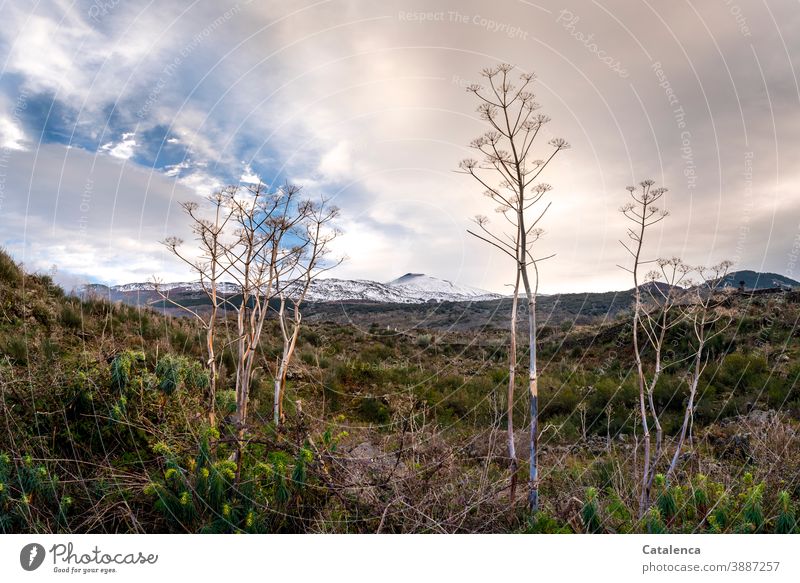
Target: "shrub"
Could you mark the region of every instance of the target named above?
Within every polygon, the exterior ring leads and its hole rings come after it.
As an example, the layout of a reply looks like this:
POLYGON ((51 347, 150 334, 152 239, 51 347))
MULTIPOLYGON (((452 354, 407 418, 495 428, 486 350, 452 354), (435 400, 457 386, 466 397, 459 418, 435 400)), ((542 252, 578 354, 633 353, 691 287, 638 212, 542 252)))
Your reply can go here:
POLYGON ((158 362, 155 371, 156 376, 158 380, 158 387, 160 391, 166 395, 171 395, 181 385, 183 378, 183 364, 180 358, 170 355, 164 355, 158 362))
POLYGON ((778 500, 779 510, 775 525, 775 532, 778 534, 789 534, 797 532, 798 528, 794 506, 791 500, 790 495, 787 491, 781 491, 778 495, 778 500))
POLYGON ((145 359, 144 353, 132 351, 124 351, 114 357, 111 363, 111 380, 112 388, 120 392, 124 391, 131 382, 131 377, 134 365, 138 363, 143 363, 145 359))
POLYGON ((81 328, 83 324, 82 314, 69 304, 64 304, 62 307, 60 320, 63 325, 68 328, 77 329, 81 328))
POLYGON ((7 339, 2 345, 2 352, 8 356, 11 360, 13 362, 20 365, 26 365, 28 361, 28 342, 26 338, 16 336, 7 339))
POLYGON ((358 410, 361 417, 367 421, 378 424, 384 424, 388 423, 391 417, 391 410, 387 404, 382 400, 372 396, 362 398, 359 403, 358 410))
POLYGON ((653 484, 653 489, 656 495, 656 507, 658 508, 660 516, 670 522, 678 515, 680 493, 679 489, 673 486, 667 486, 664 474, 658 474, 654 477, 653 484))
MULTIPOLYGON (((237 480, 236 463, 216 454, 210 446, 210 440, 220 438, 216 430, 205 429, 202 433, 197 454, 192 458, 183 458, 163 443, 156 444, 152 449, 159 457, 162 471, 152 474, 144 492, 152 501, 171 531, 180 532, 220 533, 293 532, 302 527, 302 507, 311 479, 309 468, 313 461, 313 453, 305 445, 298 448, 294 457, 281 450, 270 451, 257 463, 243 465, 241 480, 237 480)), ((311 499, 307 502, 313 506, 315 500, 311 499)))
MULTIPOLYGON (((747 533, 751 532, 756 533, 763 532, 765 520, 763 509, 763 496, 765 487, 764 483, 751 485, 741 496, 743 500, 741 515, 742 522, 738 530, 747 533)), ((749 473, 745 475, 745 483, 752 482, 752 477, 749 473)))
POLYGON ((22 272, 20 268, 7 252, 3 249, 0 249, 0 280, 11 285, 19 285, 22 281, 22 272))
POLYGON ((602 532, 602 522, 600 518, 599 508, 597 498, 597 490, 591 486, 586 493, 586 500, 583 505, 581 512, 581 518, 586 532, 592 534, 598 533, 602 532))
POLYGON ((667 532, 667 528, 663 521, 659 508, 653 507, 646 513, 645 522, 647 532, 653 534, 664 534, 667 532))
POLYGON ((0 453, 0 533, 11 533, 43 531, 55 532, 66 523, 67 514, 72 502, 71 497, 59 495, 60 483, 57 476, 51 473, 45 465, 36 462, 28 454, 15 464, 7 453, 0 453))
POLYGON ((206 389, 210 383, 210 378, 208 373, 199 362, 189 360, 185 357, 167 354, 160 358, 156 366, 155 371, 159 390, 166 395, 170 395, 180 388, 193 389, 206 389))
POLYGON ((570 534, 574 532, 569 526, 558 519, 543 511, 540 511, 529 518, 523 533, 528 534, 570 534))
POLYGON ((224 418, 224 417, 232 415, 236 412, 236 394, 235 390, 229 389, 221 390, 216 392, 216 405, 219 415, 224 418))

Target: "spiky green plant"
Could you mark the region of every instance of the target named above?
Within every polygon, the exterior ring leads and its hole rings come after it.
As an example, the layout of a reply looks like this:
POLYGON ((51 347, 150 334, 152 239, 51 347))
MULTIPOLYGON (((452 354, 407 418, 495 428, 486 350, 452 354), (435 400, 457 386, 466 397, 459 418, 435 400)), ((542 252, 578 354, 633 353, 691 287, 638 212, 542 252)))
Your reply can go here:
POLYGON ((605 491, 605 496, 607 501, 605 507, 606 513, 611 521, 613 521, 615 531, 619 533, 628 533, 632 531, 632 525, 631 523, 633 515, 628 507, 614 488, 608 487, 605 491))
POLYGON ((302 488, 306 485, 307 477, 307 467, 313 460, 313 453, 306 447, 299 448, 299 450, 294 462, 294 468, 292 474, 292 481, 295 488, 302 488))
POLYGON ((668 521, 671 521, 676 515, 678 511, 678 503, 676 499, 676 488, 667 485, 664 474, 658 474, 654 477, 653 484, 653 491, 656 496, 656 505, 659 510, 661 516, 668 521))
POLYGON ((706 517, 710 503, 710 498, 708 488, 707 477, 702 474, 697 474, 692 481, 691 485, 692 489, 691 503, 691 507, 693 511, 693 518, 700 522, 701 527, 706 517))
POLYGON ((526 534, 572 534, 573 532, 569 525, 561 522, 556 518, 552 516, 546 511, 540 511, 533 515, 529 515, 522 532, 526 534))
POLYGON ((709 529, 711 533, 725 533, 730 527, 730 517, 731 503, 729 498, 727 495, 723 495, 719 500, 711 513, 708 517, 709 529))
POLYGON ((778 493, 778 513, 775 524, 775 533, 780 534, 791 534, 797 532, 798 527, 797 522, 794 504, 792 502, 789 492, 783 490, 778 493))
POLYGON ((597 495, 597 491, 593 486, 587 489, 585 501, 581 511, 581 516, 586 533, 596 534, 603 531, 597 495))
POLYGON ((752 474, 745 474, 745 484, 752 484, 739 496, 742 501, 742 506, 740 514, 740 521, 736 528, 737 532, 746 533, 751 532, 758 533, 763 532, 765 522, 765 518, 763 508, 763 500, 765 485, 763 482, 758 484, 753 484, 752 474))
POLYGON ((114 357, 111 363, 111 380, 112 388, 120 392, 124 391, 130 383, 134 365, 145 361, 145 357, 144 353, 136 351, 123 351, 114 357))
POLYGON ((655 507, 651 507, 645 517, 645 526, 648 533, 653 534, 663 534, 667 533, 667 528, 664 522, 659 509, 655 507))
POLYGON ((183 377, 183 363, 181 358, 167 354, 160 358, 156 366, 155 373, 158 380, 158 387, 161 392, 168 396, 174 393, 181 384, 183 377))

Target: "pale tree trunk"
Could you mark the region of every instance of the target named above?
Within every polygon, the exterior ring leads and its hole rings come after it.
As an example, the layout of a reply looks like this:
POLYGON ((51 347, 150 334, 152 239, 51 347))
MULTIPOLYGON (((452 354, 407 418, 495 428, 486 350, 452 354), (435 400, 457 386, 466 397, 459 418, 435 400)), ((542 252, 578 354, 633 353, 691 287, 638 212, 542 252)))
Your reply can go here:
POLYGON ((690 389, 689 397, 678 441, 665 479, 669 481, 676 469, 678 462, 691 420, 693 414, 694 404, 699 378, 700 371, 699 366, 699 359, 698 357, 690 389))
POLYGON ((244 449, 243 445, 246 432, 247 411, 248 407, 250 378, 247 368, 248 356, 252 346, 251 330, 248 326, 249 322, 248 309, 251 293, 254 288, 253 275, 254 248, 253 233, 248 233, 248 237, 243 262, 241 290, 242 297, 237 312, 237 339, 236 392, 236 418, 237 422, 236 435, 237 448, 235 454, 237 467, 236 472, 236 483, 240 481, 244 449))
POLYGON ((213 344, 214 338, 213 325, 207 331, 207 349, 209 356, 208 362, 209 372, 209 389, 208 412, 209 423, 211 427, 216 427, 216 386, 217 374, 216 359, 213 344))
POLYGON ((649 506, 649 482, 651 455, 650 431, 647 416, 647 410, 645 402, 646 389, 645 382, 645 377, 641 355, 641 349, 639 337, 639 331, 641 324, 641 314, 642 310, 641 291, 639 287, 638 271, 645 228, 644 212, 641 219, 637 250, 635 254, 633 272, 635 303, 632 335, 635 360, 637 372, 639 395, 639 405, 643 435, 642 434, 643 448, 643 464, 639 510, 639 517, 642 517, 649 506))
MULTIPOLYGON (((518 306, 519 279, 523 281, 528 309, 528 341, 530 356, 528 383, 531 417, 530 442, 529 507, 534 514, 539 508, 538 440, 538 378, 536 358, 536 290, 532 288, 528 274, 528 265, 536 266, 537 261, 531 254, 531 247, 543 231, 534 228, 547 210, 549 203, 528 225, 525 216, 551 187, 546 184, 532 184, 558 152, 570 146, 564 139, 553 138, 547 143, 554 149, 547 159, 534 159, 530 152, 542 126, 550 120, 547 116, 532 113, 538 108, 532 92, 525 90, 535 77, 527 72, 520 75, 521 83, 518 87, 509 82, 507 76, 513 67, 503 64, 485 71, 481 74, 488 79, 490 89, 484 90, 479 84, 472 85, 467 89, 480 98, 479 113, 492 129, 473 141, 471 146, 480 152, 485 160, 482 166, 477 160, 465 159, 459 166, 463 172, 471 175, 486 189, 485 193, 501 206, 497 209, 515 229, 514 235, 493 233, 485 227, 489 219, 480 215, 474 219, 484 235, 468 230, 469 233, 501 250, 515 262, 516 287, 514 309, 518 306), (485 170, 500 178, 500 186, 493 187, 481 175, 485 170)), ((513 398, 516 361, 509 364, 508 432, 509 448, 513 471, 517 459, 513 441, 513 398)), ((516 323, 512 328, 511 359, 516 351, 516 323)))
POLYGON ((671 478, 675 471, 686 437, 687 433, 690 429, 693 420, 694 404, 697 390, 703 369, 702 362, 704 349, 707 338, 705 333, 707 305, 702 305, 703 313, 698 327, 695 319, 695 329, 698 342, 694 362, 694 372, 693 370, 688 400, 679 438, 666 476, 667 482, 671 478))
POLYGON ((538 461, 538 382, 536 344, 537 339, 536 322, 536 296, 530 285, 527 270, 527 265, 523 261, 521 269, 521 274, 525 290, 528 305, 529 349, 530 358, 529 363, 529 378, 530 414, 531 422, 530 426, 529 493, 529 507, 532 514, 539 510, 539 484, 538 461))
POLYGON ((507 432, 511 477, 510 497, 512 504, 515 498, 517 479, 518 461, 515 446, 514 428, 513 419, 515 384, 516 369, 517 363, 517 312, 518 308, 520 276, 519 269, 517 271, 511 310, 511 326, 509 352, 509 373, 507 403, 507 432))
POLYGON ((207 364, 210 372, 209 385, 208 414, 209 423, 212 428, 216 428, 216 396, 217 372, 216 357, 214 345, 214 336, 217 316, 218 312, 217 289, 217 272, 216 260, 213 260, 210 296, 211 294, 212 307, 209 319, 206 338, 207 346, 208 360, 207 364))
POLYGON ((280 425, 283 421, 284 417, 283 404, 286 386, 286 381, 288 372, 288 368, 293 356, 300 331, 301 315, 299 305, 295 304, 292 318, 293 326, 290 334, 286 323, 285 302, 285 298, 281 296, 281 304, 279 314, 279 320, 283 338, 283 350, 277 374, 274 383, 274 391, 273 420, 276 426, 280 425))
POLYGON ((657 464, 660 460, 663 448, 663 430, 657 410, 654 403, 654 391, 662 373, 662 351, 668 325, 668 316, 670 308, 670 298, 665 298, 661 314, 659 317, 658 334, 652 341, 655 354, 655 367, 653 376, 647 390, 649 407, 654 422, 656 437, 655 435, 656 446, 647 486, 648 492, 652 489, 652 485, 657 469, 657 464))
POLYGON ((641 518, 649 506, 649 489, 650 459, 650 451, 651 447, 649 426, 647 418, 647 411, 645 403, 645 392, 643 364, 641 360, 638 333, 639 319, 638 315, 639 311, 638 300, 634 318, 633 335, 633 340, 639 387, 639 405, 642 428, 643 456, 643 464, 639 510, 639 517, 641 518))

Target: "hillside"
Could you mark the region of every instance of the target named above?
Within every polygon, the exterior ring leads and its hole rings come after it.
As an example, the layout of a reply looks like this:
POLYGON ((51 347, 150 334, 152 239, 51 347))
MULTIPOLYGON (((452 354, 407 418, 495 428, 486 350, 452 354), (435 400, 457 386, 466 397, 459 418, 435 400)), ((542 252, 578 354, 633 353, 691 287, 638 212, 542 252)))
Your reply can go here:
MULTIPOLYGON (((310 321, 326 321, 366 328, 375 325, 400 330, 428 329, 462 331, 507 329, 510 316, 511 301, 496 294, 419 274, 407 274, 386 284, 361 280, 323 279, 313 285, 304 311, 310 321)), ((537 315, 539 323, 551 327, 598 324, 615 320, 633 306, 633 289, 621 291, 553 294, 538 296, 537 315)), ((185 316, 186 312, 162 300, 149 282, 110 287, 96 284, 81 288, 77 293, 82 297, 99 297, 136 306, 147 306, 173 316, 185 316)), ((197 284, 173 283, 164 286, 173 302, 200 310, 211 304, 197 284)), ((779 276, 742 271, 747 283, 779 281, 788 286, 793 280, 779 276)), ((230 283, 219 287, 221 292, 233 296, 237 290, 230 283)), ((783 289, 770 285, 758 289, 779 292, 783 289)), ((664 289, 665 283, 642 285, 643 292, 655 284, 664 289)), ((523 317, 528 311, 524 301, 519 308, 523 317)))
MULTIPOLYGON (((461 302, 500 299, 502 295, 421 274, 408 274, 386 283, 367 280, 347 280, 332 278, 313 280, 306 296, 306 301, 315 303, 367 301, 383 303, 418 304, 433 302, 461 302)), ((135 305, 159 305, 163 303, 154 283, 147 282, 110 286, 99 284, 88 284, 75 290, 75 295, 87 297, 93 296, 135 305)), ((159 283, 160 290, 172 299, 188 305, 200 305, 207 300, 200 284, 191 282, 159 283)), ((234 295, 240 291, 234 283, 222 282, 216 287, 221 294, 234 295)), ((286 294, 291 295, 295 292, 290 286, 286 294)))
POLYGON ((800 282, 782 275, 768 272, 764 273, 750 270, 740 270, 727 275, 724 280, 723 286, 728 287, 739 288, 742 284, 746 290, 754 290, 774 288, 778 287, 793 288, 800 287, 800 282))
MULTIPOLYGON (((287 422, 279 432, 271 423, 271 390, 279 339, 274 321, 267 324, 254 390, 244 473, 239 487, 232 468, 232 352, 221 351, 222 389, 217 400, 218 431, 205 426, 202 404, 205 379, 202 331, 191 318, 175 318, 126 304, 67 296, 46 276, 24 274, 7 255, 0 253, 0 418, 0 532, 586 532, 581 505, 595 499, 603 532, 641 532, 655 527, 635 520, 636 388, 631 374, 630 326, 626 318, 542 325, 540 407, 543 512, 527 523, 523 488, 509 502, 509 476, 503 432, 507 369, 503 317, 492 329, 443 327, 434 314, 402 311, 423 308, 397 305, 388 322, 418 314, 416 329, 387 330, 376 304, 355 304, 366 310, 340 324, 317 312, 302 334, 290 375, 287 422)), ((682 459, 676 484, 661 494, 685 498, 692 491, 704 491, 709 507, 680 502, 674 515, 665 510, 662 528, 675 532, 773 532, 784 489, 793 500, 800 498, 799 394, 800 365, 799 304, 786 293, 754 297, 732 296, 735 323, 711 345, 696 412, 693 443, 682 459), (748 499, 760 491, 763 520, 757 526, 742 518, 748 499), (714 508, 714 520, 704 518, 714 508)), ((668 447, 681 420, 686 372, 677 365, 668 370, 655 391, 668 447)), ((521 378, 514 409, 519 456, 527 456, 527 399, 521 378)), ((587 297, 548 298, 552 312, 587 310, 587 297)), ((668 340, 678 361, 685 350, 686 330, 675 329, 668 340)), ((607 315, 608 304, 593 307, 607 315)))

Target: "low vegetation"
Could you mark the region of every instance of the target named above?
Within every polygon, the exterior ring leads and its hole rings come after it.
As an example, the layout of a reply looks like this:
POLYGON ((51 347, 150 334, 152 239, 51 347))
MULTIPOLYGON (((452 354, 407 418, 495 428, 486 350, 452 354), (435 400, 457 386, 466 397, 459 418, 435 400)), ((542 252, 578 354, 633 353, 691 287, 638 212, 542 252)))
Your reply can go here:
MULTIPOLYGON (((792 295, 731 296, 727 308, 734 321, 706 346, 709 361, 698 384, 693 421, 673 475, 667 477, 690 388, 687 366, 665 369, 652 392, 664 432, 664 454, 656 461, 649 508, 640 519, 638 511, 642 461, 637 382, 630 340, 630 313, 596 324, 555 326, 542 317, 539 333, 540 512, 530 515, 524 487, 511 500, 507 434, 508 353, 505 334, 490 329, 466 334, 422 327, 401 333, 383 326, 363 327, 321 320, 303 326, 286 379, 285 420, 276 427, 273 418, 273 379, 284 348, 276 319, 268 318, 258 350, 240 474, 235 459, 239 439, 234 388, 235 355, 227 348, 230 338, 220 338, 215 427, 209 424, 205 398, 208 386, 205 330, 190 318, 169 317, 143 308, 66 296, 47 276, 24 273, 6 253, 0 253, 0 526, 2 532, 748 532, 797 533, 796 505, 800 499, 798 320, 800 307, 792 295)), ((522 378, 512 408, 521 484, 528 472, 528 404, 522 378)), ((683 325, 670 328, 665 342, 675 359, 691 352, 689 330, 683 325)), ((519 366, 529 357, 520 349, 519 366)))

